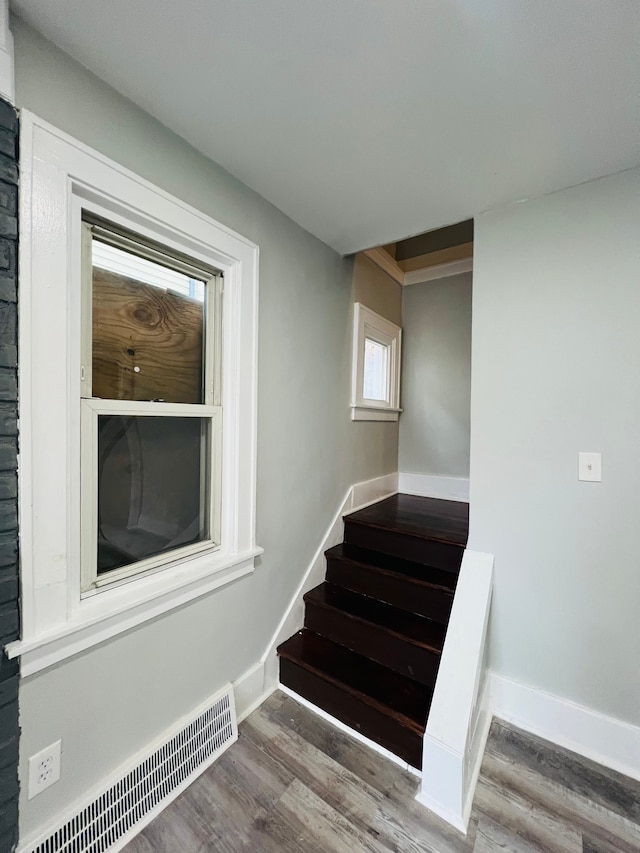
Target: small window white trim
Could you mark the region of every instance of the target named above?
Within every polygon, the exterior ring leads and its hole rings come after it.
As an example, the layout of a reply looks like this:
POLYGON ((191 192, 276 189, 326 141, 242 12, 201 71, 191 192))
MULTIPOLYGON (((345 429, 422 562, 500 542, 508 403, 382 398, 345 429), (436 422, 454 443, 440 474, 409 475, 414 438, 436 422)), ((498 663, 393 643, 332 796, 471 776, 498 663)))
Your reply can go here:
POLYGON ((67 135, 25 110, 21 118, 20 289, 20 418, 19 503, 22 594, 22 639, 6 647, 10 657, 22 655, 22 675, 30 674, 253 571, 255 558, 263 551, 255 543, 258 278, 258 246, 67 135), (91 596, 80 596, 80 409, 82 230, 77 211, 81 206, 122 227, 223 272, 224 280, 221 401, 223 422, 220 541, 218 550, 186 555, 160 571, 124 579, 91 596))
POLYGON ((401 328, 360 303, 355 303, 354 312, 352 370, 351 420, 382 421, 397 421, 401 409, 399 405, 400 397, 401 328), (386 347, 388 353, 386 363, 387 371, 386 382, 387 394, 384 400, 367 399, 364 395, 365 377, 365 347, 367 338, 386 347))

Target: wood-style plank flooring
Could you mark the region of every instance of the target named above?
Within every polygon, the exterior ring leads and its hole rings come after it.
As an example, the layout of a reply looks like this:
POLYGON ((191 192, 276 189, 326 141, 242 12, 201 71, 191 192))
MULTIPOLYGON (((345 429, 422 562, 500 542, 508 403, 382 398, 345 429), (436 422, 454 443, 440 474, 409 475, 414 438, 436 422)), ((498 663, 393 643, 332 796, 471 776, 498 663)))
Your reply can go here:
POLYGON ((552 853, 634 853, 640 852, 640 783, 494 720, 487 746, 467 838, 463 836, 414 801, 418 779, 314 715, 278 691, 240 726, 239 741, 124 848, 126 853, 332 853, 552 853))

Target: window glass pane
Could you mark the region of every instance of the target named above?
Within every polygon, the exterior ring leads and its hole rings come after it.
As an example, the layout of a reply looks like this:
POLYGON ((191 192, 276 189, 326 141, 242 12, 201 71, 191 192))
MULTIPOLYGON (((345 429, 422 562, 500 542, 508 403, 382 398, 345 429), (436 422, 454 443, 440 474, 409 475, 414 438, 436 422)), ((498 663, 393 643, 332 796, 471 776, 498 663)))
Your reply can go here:
POLYGON ((210 419, 197 417, 100 415, 98 419, 98 537, 97 558, 98 574, 156 555, 209 538, 207 499, 210 419))
POLYGON ((92 395, 99 398, 194 403, 203 403, 203 368, 205 283, 119 248, 114 247, 93 238, 92 246, 92 395))
POLYGON ((364 375, 363 397, 370 400, 387 401, 388 347, 369 338, 365 338, 364 375))

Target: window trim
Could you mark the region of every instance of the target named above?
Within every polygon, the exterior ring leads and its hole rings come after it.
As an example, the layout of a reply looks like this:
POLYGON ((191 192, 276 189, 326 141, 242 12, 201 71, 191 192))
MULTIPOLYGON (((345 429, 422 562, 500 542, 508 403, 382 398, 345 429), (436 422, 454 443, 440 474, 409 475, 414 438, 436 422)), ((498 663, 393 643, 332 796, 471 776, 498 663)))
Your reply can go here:
POLYGON ((113 228, 110 223, 94 224, 100 221, 95 215, 95 206, 88 210, 86 204, 74 196, 72 200, 73 229, 77 227, 77 216, 81 223, 82 278, 81 291, 81 398, 80 421, 81 477, 80 492, 82 501, 80 525, 81 597, 102 591, 109 584, 169 565, 177 559, 220 547, 220 508, 219 483, 222 417, 219 403, 222 377, 220 347, 222 335, 222 273, 171 257, 160 249, 145 246, 137 236, 125 236, 113 228), (97 551, 97 419, 100 414, 119 414, 124 413, 146 416, 171 416, 208 418, 210 425, 210 439, 208 473, 208 539, 141 560, 98 576, 95 556, 97 551), (205 288, 204 304, 203 399, 201 403, 179 404, 94 398, 93 393, 93 238, 129 252, 133 257, 145 257, 192 275, 203 281, 205 288))
POLYGON ((258 246, 25 110, 21 122, 20 265, 20 429, 19 500, 22 595, 22 639, 6 647, 10 657, 22 656, 22 674, 29 675, 252 572, 261 549, 255 543, 257 388, 258 246), (217 550, 182 557, 163 569, 110 585, 98 594, 80 598, 80 467, 81 251, 82 234, 77 205, 141 236, 221 271, 224 277, 222 361, 222 456, 220 546, 217 550))
POLYGON ((400 327, 370 309, 358 301, 354 306, 352 370, 351 416, 353 421, 397 421, 402 410, 399 405, 400 392, 401 338, 402 331, 400 327), (388 352, 387 365, 387 400, 371 400, 364 397, 364 375, 365 347, 367 338, 385 346, 388 352))

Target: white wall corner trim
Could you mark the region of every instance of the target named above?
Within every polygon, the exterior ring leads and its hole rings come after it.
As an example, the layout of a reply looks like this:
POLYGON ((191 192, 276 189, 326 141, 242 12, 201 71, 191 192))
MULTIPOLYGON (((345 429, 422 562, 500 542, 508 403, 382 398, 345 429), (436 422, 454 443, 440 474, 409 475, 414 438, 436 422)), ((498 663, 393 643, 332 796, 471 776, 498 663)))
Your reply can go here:
POLYGON ((474 792, 491 718, 485 673, 487 630, 491 602, 494 555, 467 550, 464 554, 423 743, 422 785, 416 799, 461 831, 466 833, 474 792))
POLYGON ((404 277, 404 286, 424 283, 434 280, 452 276, 471 271, 473 270, 473 258, 466 258, 459 260, 445 263, 407 272, 404 277))
POLYGON ((388 252, 380 247, 365 250, 363 254, 374 263, 395 281, 403 286, 418 284, 467 272, 472 271, 473 267, 473 258, 471 257, 424 267, 406 272, 402 268, 388 252))
POLYGON ((379 247, 363 251, 364 255, 368 258, 400 285, 404 285, 405 281, 405 273, 387 251, 379 247))
POLYGON ((448 477, 407 472, 400 472, 398 476, 398 491, 401 493, 456 501, 469 502, 469 478, 448 477))
POLYGON ((278 658, 276 652, 278 645, 302 628, 304 619, 304 608, 303 595, 324 581, 326 570, 325 550, 341 542, 343 537, 343 515, 362 508, 397 492, 397 472, 352 485, 341 502, 301 579, 260 660, 234 682, 234 687, 239 721, 243 719, 260 705, 279 685, 278 658))
POLYGON ((9 27, 9 0, 0 0, 0 96, 13 104, 15 103, 14 60, 14 45, 13 36, 9 27))
POLYGON ((490 704, 493 715, 530 733, 543 738, 634 779, 640 780, 640 727, 631 724, 501 675, 492 671, 489 675, 490 693, 490 704))

